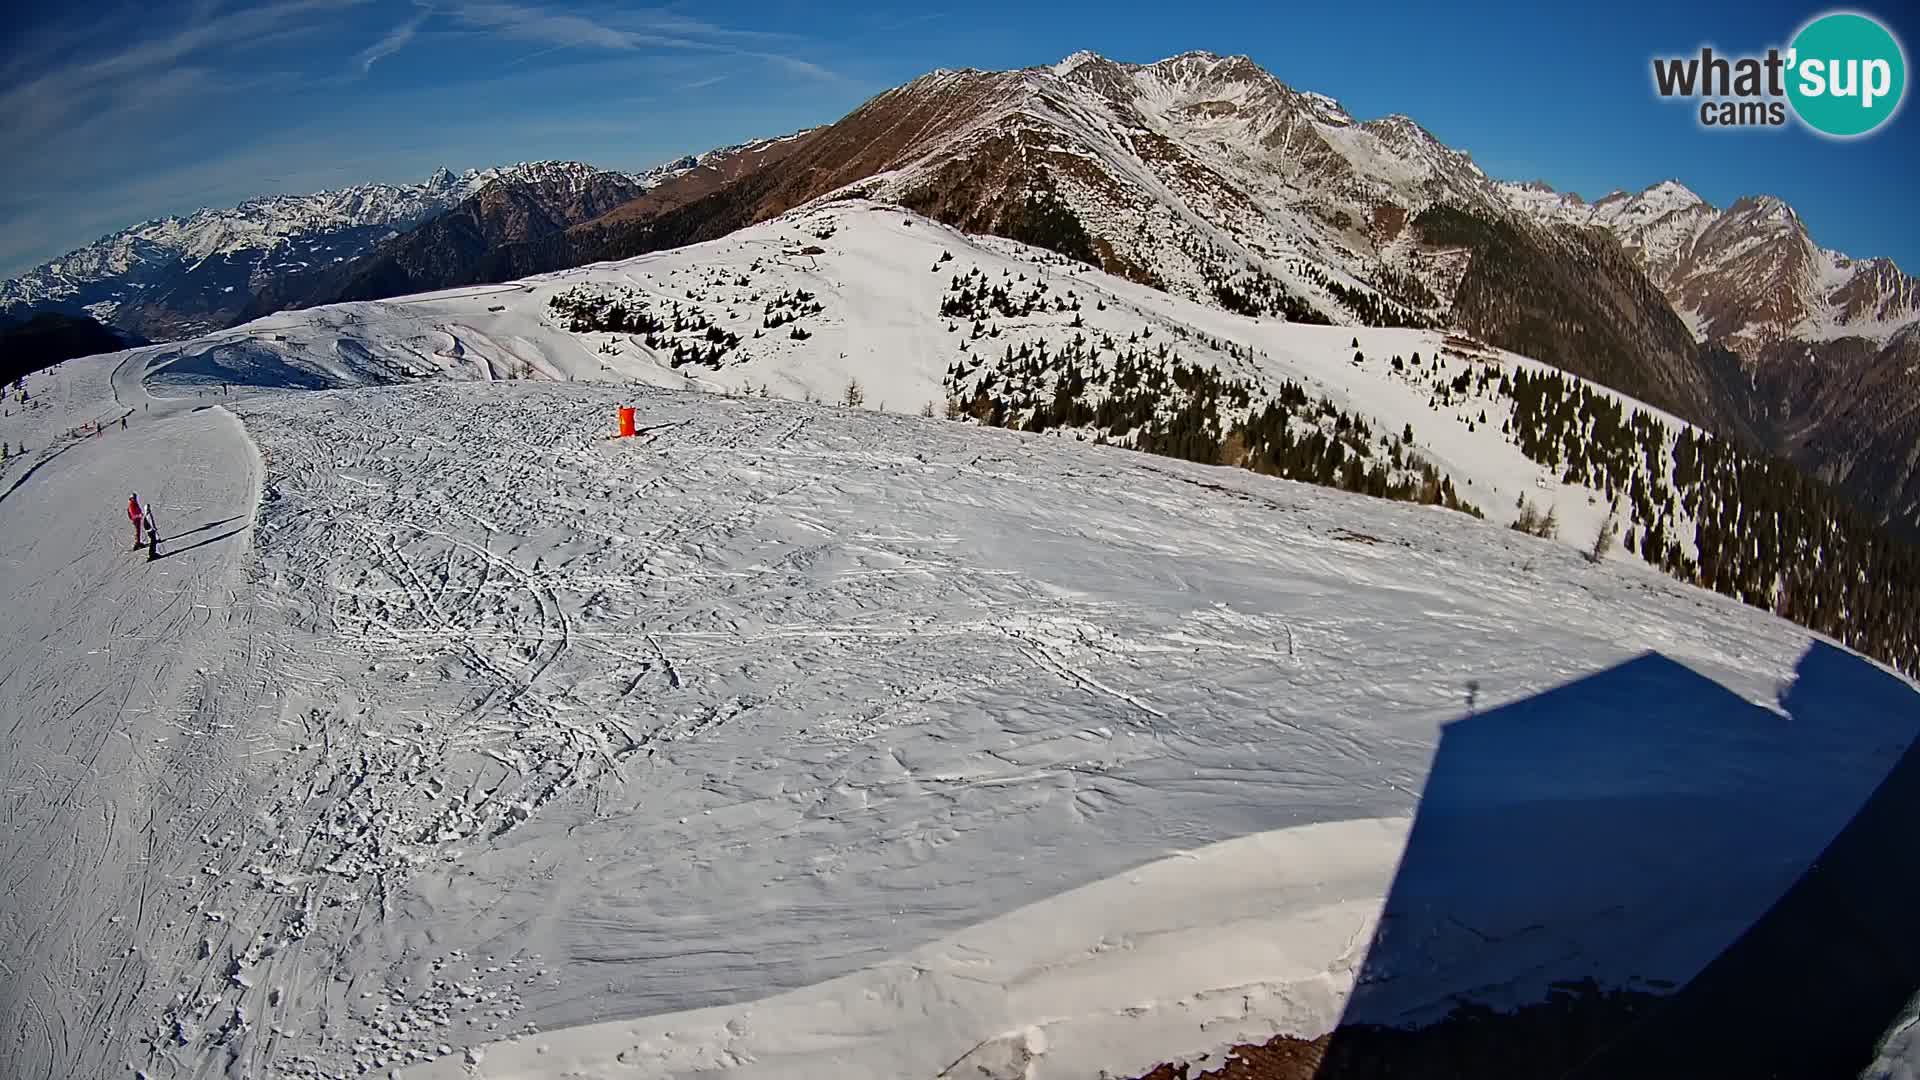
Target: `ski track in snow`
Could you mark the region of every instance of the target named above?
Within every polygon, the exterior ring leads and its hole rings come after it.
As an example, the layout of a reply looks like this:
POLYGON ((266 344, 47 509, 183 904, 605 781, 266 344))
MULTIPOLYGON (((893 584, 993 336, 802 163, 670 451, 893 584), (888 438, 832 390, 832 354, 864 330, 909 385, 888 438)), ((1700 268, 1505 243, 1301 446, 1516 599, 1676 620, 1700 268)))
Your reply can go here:
MULTIPOLYGON (((636 387, 459 383, 222 395, 141 374, 177 348, 74 361, 32 379, 37 470, 0 503, 0 588, 12 608, 0 672, 6 829, 0 855, 1 1056, 19 1076, 347 1076, 432 1061, 458 1075, 466 1048, 496 1076, 537 1074, 550 1046, 585 1073, 728 1067, 747 1075, 930 1075, 968 1062, 1007 1076, 1087 1075, 1286 1030, 1317 1034, 1339 1015, 1444 725, 1656 650, 1769 710, 1810 643, 1805 631, 1628 562, 1591 567, 1572 549, 1453 514, 1072 442, 899 416, 636 387), (168 541, 157 564, 122 547, 126 489, 153 500, 168 541), (57 432, 116 409, 133 411, 129 430, 62 442, 57 432), (644 438, 609 440, 615 404, 639 405, 644 438), (1266 851, 1261 888, 1235 886, 1249 851, 1266 851), (1118 970, 1118 997, 1086 991, 1118 970)), ((1808 815, 1772 848, 1781 865, 1701 866, 1699 883, 1745 873, 1783 887, 1841 820, 1808 815)), ((1667 927, 1681 960, 1641 940, 1604 961, 1682 980, 1725 921, 1667 927)), ((1839 733, 1820 753, 1869 782, 1914 734, 1907 728, 1839 733)), ((490 367, 513 338, 449 325, 458 363, 490 367)), ((1566 941, 1609 924, 1616 894, 1569 900, 1566 941)), ((396 349, 353 364, 419 362, 396 349)))
POLYGON ((230 931, 210 920, 221 852, 197 839, 249 812, 253 791, 246 763, 259 734, 238 721, 264 690, 248 603, 239 596, 259 473, 250 445, 231 414, 192 402, 148 401, 138 382, 138 362, 109 356, 66 364, 41 427, 48 432, 130 406, 141 419, 127 430, 63 441, 43 450, 35 475, 11 492, 0 511, 9 632, 0 642, 0 710, 8 752, 0 769, 8 826, 0 852, 8 903, 0 918, 0 936, 10 941, 0 1012, 9 1019, 7 1057, 21 1077, 100 1074, 118 1067, 124 1051, 99 1033, 140 1029, 158 1019, 141 983, 172 960, 151 955, 151 944, 184 937, 226 939, 230 931), (163 538, 160 561, 132 551, 124 507, 129 487, 153 507, 163 538))

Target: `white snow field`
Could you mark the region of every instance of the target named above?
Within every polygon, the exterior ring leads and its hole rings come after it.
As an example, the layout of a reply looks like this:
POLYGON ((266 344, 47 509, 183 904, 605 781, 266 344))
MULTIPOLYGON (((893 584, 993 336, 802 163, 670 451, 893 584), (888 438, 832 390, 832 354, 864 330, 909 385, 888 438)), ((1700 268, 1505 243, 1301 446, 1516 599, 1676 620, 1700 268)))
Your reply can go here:
MULTIPOLYGON (((1920 731, 1913 686, 1781 620, 1619 559, 1592 565, 1574 549, 1473 518, 1073 441, 857 409, 562 379, 682 381, 631 343, 613 357, 543 321, 544 297, 579 280, 738 269, 804 236, 790 219, 699 249, 444 297, 291 313, 195 342, 72 361, 26 380, 34 405, 0 419, 0 437, 29 451, 0 468, 0 1072, 21 1078, 274 1076, 1077 1077, 1129 1074, 1282 1032, 1314 1037, 1342 1019, 1427 1020, 1466 1000, 1524 1005, 1571 977, 1656 991, 1686 981, 1772 904, 1857 810, 1920 731), (130 490, 158 509, 161 559, 128 551, 130 490), (610 440, 617 405, 639 408, 641 437, 610 440), (126 414, 128 428, 69 437, 80 422, 126 414)), ((772 336, 711 381, 828 396, 853 375, 896 409, 936 396, 950 338, 911 306, 938 244, 1034 273, 1032 255, 861 207, 839 211, 837 286, 811 340, 772 336)), ((1072 285, 1131 319, 1190 320, 1424 431, 1466 495, 1533 484, 1519 453, 1426 411, 1423 393, 1348 362, 1350 337, 1385 353, 1435 335, 1274 325, 1207 312, 1086 271, 1072 285)))

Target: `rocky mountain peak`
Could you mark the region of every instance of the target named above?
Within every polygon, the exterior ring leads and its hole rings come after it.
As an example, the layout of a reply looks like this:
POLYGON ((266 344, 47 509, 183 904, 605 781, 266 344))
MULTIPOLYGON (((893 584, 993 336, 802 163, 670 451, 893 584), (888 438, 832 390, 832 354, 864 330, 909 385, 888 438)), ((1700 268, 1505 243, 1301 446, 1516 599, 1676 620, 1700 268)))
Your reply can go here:
POLYGON ((1160 72, 1185 72, 1200 73, 1217 80, 1269 81, 1274 78, 1248 56, 1242 54, 1224 55, 1195 49, 1145 65, 1147 69, 1160 72))
POLYGON ((1677 179, 1670 178, 1649 186, 1638 197, 1644 200, 1655 201, 1667 206, 1677 208, 1694 205, 1706 205, 1706 201, 1677 179))
POLYGON ((1073 53, 1051 66, 1051 71, 1057 76, 1066 77, 1083 67, 1094 64, 1107 64, 1112 63, 1099 54, 1091 51, 1081 50, 1073 53))
POLYGON ((1783 200, 1775 196, 1762 194, 1745 196, 1736 200, 1727 210, 1728 217, 1742 220, 1755 226, 1785 229, 1802 229, 1796 211, 1783 200))

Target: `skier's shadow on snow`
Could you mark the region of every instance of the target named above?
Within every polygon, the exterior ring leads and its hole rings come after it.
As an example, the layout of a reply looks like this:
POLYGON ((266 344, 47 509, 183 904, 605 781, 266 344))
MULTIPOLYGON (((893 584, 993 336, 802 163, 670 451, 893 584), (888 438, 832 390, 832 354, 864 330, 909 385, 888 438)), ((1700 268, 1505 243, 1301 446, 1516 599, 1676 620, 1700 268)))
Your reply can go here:
POLYGON ((153 558, 153 562, 161 560, 237 536, 246 531, 245 525, 182 547, 169 547, 181 538, 199 533, 237 519, 230 518, 200 526, 186 532, 163 538, 160 542, 160 549, 153 558))
POLYGON ((200 525, 186 531, 172 535, 166 540, 173 540, 207 531, 232 522, 239 519, 239 514, 224 519, 220 519, 200 525))
POLYGON ((1911 930, 1920 899, 1920 692, 1846 651, 1817 642, 1803 657, 1775 712, 1747 701, 1657 652, 1445 727, 1409 839, 1349 1003, 1314 1075, 1317 1080, 1381 1077, 1856 1077, 1920 990, 1920 936, 1911 930))

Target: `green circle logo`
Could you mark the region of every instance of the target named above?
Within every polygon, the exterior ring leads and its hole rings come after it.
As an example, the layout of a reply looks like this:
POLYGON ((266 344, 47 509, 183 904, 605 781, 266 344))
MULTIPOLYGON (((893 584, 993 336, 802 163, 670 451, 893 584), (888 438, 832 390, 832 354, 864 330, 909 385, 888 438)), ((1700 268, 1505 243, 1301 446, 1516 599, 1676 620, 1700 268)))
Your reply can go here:
POLYGON ((1792 41, 1789 59, 1788 97, 1801 120, 1819 133, 1842 138, 1862 135, 1877 129, 1895 114, 1904 95, 1906 66, 1903 50, 1890 31, 1872 17, 1844 12, 1824 15, 1807 24, 1792 41))

